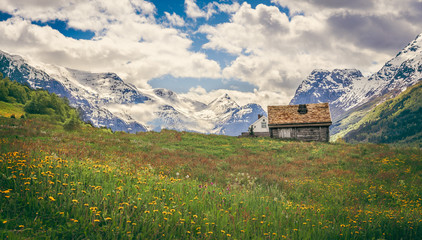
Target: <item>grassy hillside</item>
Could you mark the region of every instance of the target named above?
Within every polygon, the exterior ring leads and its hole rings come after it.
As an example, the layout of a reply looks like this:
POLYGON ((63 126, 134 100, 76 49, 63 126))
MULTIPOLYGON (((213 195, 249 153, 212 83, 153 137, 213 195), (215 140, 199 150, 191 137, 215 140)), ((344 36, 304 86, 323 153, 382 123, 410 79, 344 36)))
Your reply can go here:
POLYGON ((13 114, 16 118, 20 118, 21 116, 25 114, 24 108, 22 104, 18 103, 11 103, 0 101, 0 116, 7 117, 11 117, 13 114))
POLYGON ((347 133, 344 137, 345 141, 384 143, 415 143, 422 147, 422 132, 421 128, 422 124, 422 82, 410 88, 398 96, 379 105, 372 110, 357 123, 357 128, 347 133))
POLYGON ((402 239, 415 239, 422 235, 422 154, 419 148, 398 148, 386 145, 362 144, 353 145, 345 144, 287 142, 269 139, 252 139, 169 131, 130 134, 93 128, 86 124, 73 131, 66 131, 60 123, 35 115, 22 120, 0 117, 0 238, 34 238, 79 239, 83 238, 132 239, 402 239))

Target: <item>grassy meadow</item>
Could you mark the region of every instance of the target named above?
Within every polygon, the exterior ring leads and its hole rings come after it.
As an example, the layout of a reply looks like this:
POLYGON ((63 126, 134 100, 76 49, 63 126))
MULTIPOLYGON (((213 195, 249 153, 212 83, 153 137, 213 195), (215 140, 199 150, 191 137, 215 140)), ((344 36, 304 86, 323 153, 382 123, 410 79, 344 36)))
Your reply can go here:
POLYGON ((420 239, 422 235, 422 154, 419 148, 394 147, 390 145, 301 142, 257 138, 253 139, 170 131, 130 134, 95 128, 85 124, 75 131, 65 131, 62 123, 55 123, 35 115, 24 119, 0 117, 0 239, 198 239, 420 239))

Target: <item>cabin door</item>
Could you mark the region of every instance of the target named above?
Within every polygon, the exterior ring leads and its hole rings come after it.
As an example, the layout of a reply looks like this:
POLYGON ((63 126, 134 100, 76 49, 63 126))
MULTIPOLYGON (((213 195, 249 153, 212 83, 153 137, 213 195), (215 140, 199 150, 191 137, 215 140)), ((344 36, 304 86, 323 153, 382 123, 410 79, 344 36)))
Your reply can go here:
POLYGON ((282 138, 291 138, 291 133, 292 129, 290 128, 283 128, 279 129, 279 137, 282 138))

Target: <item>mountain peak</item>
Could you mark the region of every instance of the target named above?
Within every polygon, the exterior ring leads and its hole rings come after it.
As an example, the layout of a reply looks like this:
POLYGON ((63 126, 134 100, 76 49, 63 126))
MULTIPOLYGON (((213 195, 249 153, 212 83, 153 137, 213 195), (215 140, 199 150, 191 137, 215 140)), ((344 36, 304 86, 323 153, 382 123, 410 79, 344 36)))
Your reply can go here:
POLYGON ((226 99, 231 100, 231 97, 226 93, 224 93, 224 94, 217 98, 218 99, 226 99))
POLYGON ((405 59, 413 58, 414 57, 422 53, 422 33, 421 33, 401 51, 396 55, 396 57, 389 61, 387 64, 389 63, 394 64, 394 62, 401 62, 405 59))
POLYGON ((221 113, 229 111, 229 110, 234 108, 238 108, 240 106, 226 93, 225 93, 208 104, 208 109, 212 110, 217 113, 221 113))

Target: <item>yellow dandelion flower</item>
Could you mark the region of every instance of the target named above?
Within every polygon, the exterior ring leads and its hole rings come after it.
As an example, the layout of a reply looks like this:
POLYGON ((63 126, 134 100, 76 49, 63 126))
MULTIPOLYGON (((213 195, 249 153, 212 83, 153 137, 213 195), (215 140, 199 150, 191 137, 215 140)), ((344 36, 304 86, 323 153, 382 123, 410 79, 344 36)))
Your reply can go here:
POLYGON ((112 218, 108 217, 106 218, 104 219, 106 220, 112 220, 112 218))
POLYGON ((78 203, 78 200, 77 199, 73 199, 72 202, 74 203, 78 203))
POLYGON ((5 220, 1 223, 6 224, 7 222, 7 220, 5 220))
POLYGON ((57 201, 53 198, 55 197, 50 196, 49 199, 51 201, 57 201))
POLYGON ((19 225, 20 228, 24 228, 24 225, 19 225))
POLYGON ((95 219, 94 222, 100 222, 100 220, 99 219, 95 219))

